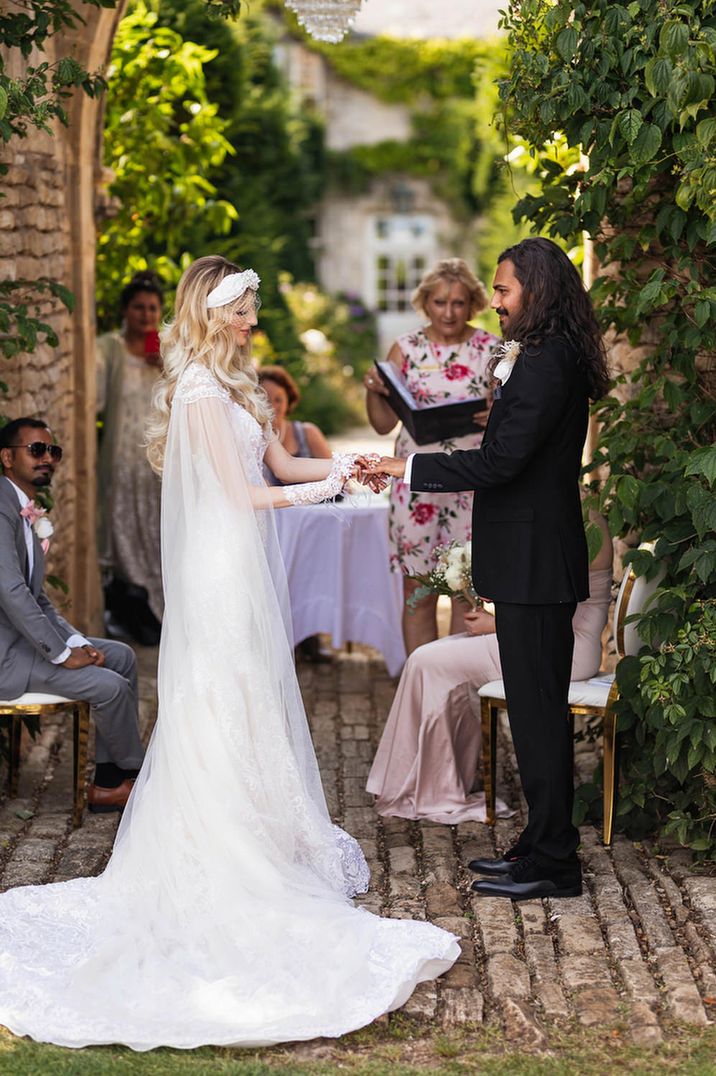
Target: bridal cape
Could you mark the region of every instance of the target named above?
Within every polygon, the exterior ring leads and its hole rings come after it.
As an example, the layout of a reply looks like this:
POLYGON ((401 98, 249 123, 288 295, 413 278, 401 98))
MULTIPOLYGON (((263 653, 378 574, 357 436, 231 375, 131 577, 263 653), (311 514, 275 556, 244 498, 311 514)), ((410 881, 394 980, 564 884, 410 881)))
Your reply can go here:
POLYGON ((162 1045, 189 1049, 204 1044, 253 1046, 344 1034, 403 1004, 418 983, 447 971, 460 952, 453 936, 427 923, 380 918, 353 906, 350 896, 368 887, 368 869, 358 844, 330 822, 295 674, 286 623, 285 582, 260 469, 266 443, 259 425, 204 368, 192 363, 181 376, 172 408, 162 492, 162 555, 166 607, 159 658, 159 714, 145 761, 121 823, 110 862, 101 877, 13 889, 0 897, 0 1022, 16 1033, 70 1047, 117 1042, 141 1051, 162 1045))

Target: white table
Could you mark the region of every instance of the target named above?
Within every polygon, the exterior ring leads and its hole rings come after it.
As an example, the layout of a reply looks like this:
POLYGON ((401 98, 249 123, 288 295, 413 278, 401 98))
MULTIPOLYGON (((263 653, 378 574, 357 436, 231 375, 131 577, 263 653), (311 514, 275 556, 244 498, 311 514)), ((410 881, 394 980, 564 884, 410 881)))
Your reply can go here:
POLYGON ((398 675, 406 659, 401 626, 402 596, 402 577, 389 571, 388 504, 373 497, 357 504, 315 505, 283 509, 275 513, 279 542, 287 572, 295 643, 318 633, 329 633, 336 649, 348 641, 370 645, 382 653, 390 676, 398 675))

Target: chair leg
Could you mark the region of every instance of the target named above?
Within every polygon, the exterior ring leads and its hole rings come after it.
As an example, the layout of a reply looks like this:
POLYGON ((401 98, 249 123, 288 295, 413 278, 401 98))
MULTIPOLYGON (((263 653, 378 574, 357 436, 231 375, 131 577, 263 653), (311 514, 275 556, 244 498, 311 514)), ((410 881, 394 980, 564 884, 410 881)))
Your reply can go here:
POLYGON ((618 782, 617 731, 617 715, 612 704, 616 701, 617 693, 612 688, 603 719, 603 844, 608 847, 612 841, 614 814, 618 782))
POLYGON ((10 798, 14 798, 18 795, 20 752, 23 722, 21 716, 13 714, 10 719, 9 729, 8 787, 8 794, 10 798))
POLYGON ((481 713, 483 776, 487 824, 495 826, 496 781, 496 743, 497 717, 498 711, 487 698, 482 698, 481 703, 481 713))
POLYGON ((89 727, 89 705, 85 703, 78 703, 73 710, 73 749, 74 793, 73 818, 73 828, 81 827, 85 801, 85 778, 86 774, 89 727))

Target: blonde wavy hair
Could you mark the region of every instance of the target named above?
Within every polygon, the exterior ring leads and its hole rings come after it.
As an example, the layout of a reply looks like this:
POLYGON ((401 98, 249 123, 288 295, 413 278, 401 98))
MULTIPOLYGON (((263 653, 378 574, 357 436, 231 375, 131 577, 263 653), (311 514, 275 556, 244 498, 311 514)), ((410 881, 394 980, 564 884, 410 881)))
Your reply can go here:
POLYGON ((255 292, 248 290, 234 302, 212 309, 207 308, 207 295, 228 275, 242 270, 218 254, 197 259, 183 274, 177 287, 174 318, 165 326, 160 335, 163 372, 156 385, 145 441, 149 463, 159 475, 162 471, 172 402, 179 378, 190 363, 197 362, 205 366, 236 401, 254 417, 268 437, 272 437, 271 419, 272 413, 251 362, 250 345, 238 346, 232 324, 235 315, 256 301, 255 292))
POLYGON ((442 283, 451 284, 460 283, 468 290, 470 302, 470 320, 488 306, 489 297, 485 286, 475 275, 464 260, 460 258, 447 258, 439 261, 424 275, 411 297, 411 304, 417 312, 428 316, 425 304, 433 290, 442 283))

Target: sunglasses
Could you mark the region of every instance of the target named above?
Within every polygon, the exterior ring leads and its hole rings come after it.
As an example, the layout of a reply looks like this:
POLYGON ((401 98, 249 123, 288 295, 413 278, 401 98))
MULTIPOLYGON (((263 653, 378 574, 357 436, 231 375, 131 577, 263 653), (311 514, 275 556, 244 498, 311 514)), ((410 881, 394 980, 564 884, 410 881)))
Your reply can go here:
POLYGON ((47 453, 54 462, 59 462, 63 454, 63 448, 56 444, 48 444, 43 441, 37 441, 28 444, 7 446, 13 448, 26 448, 32 457, 38 459, 42 459, 47 453))

